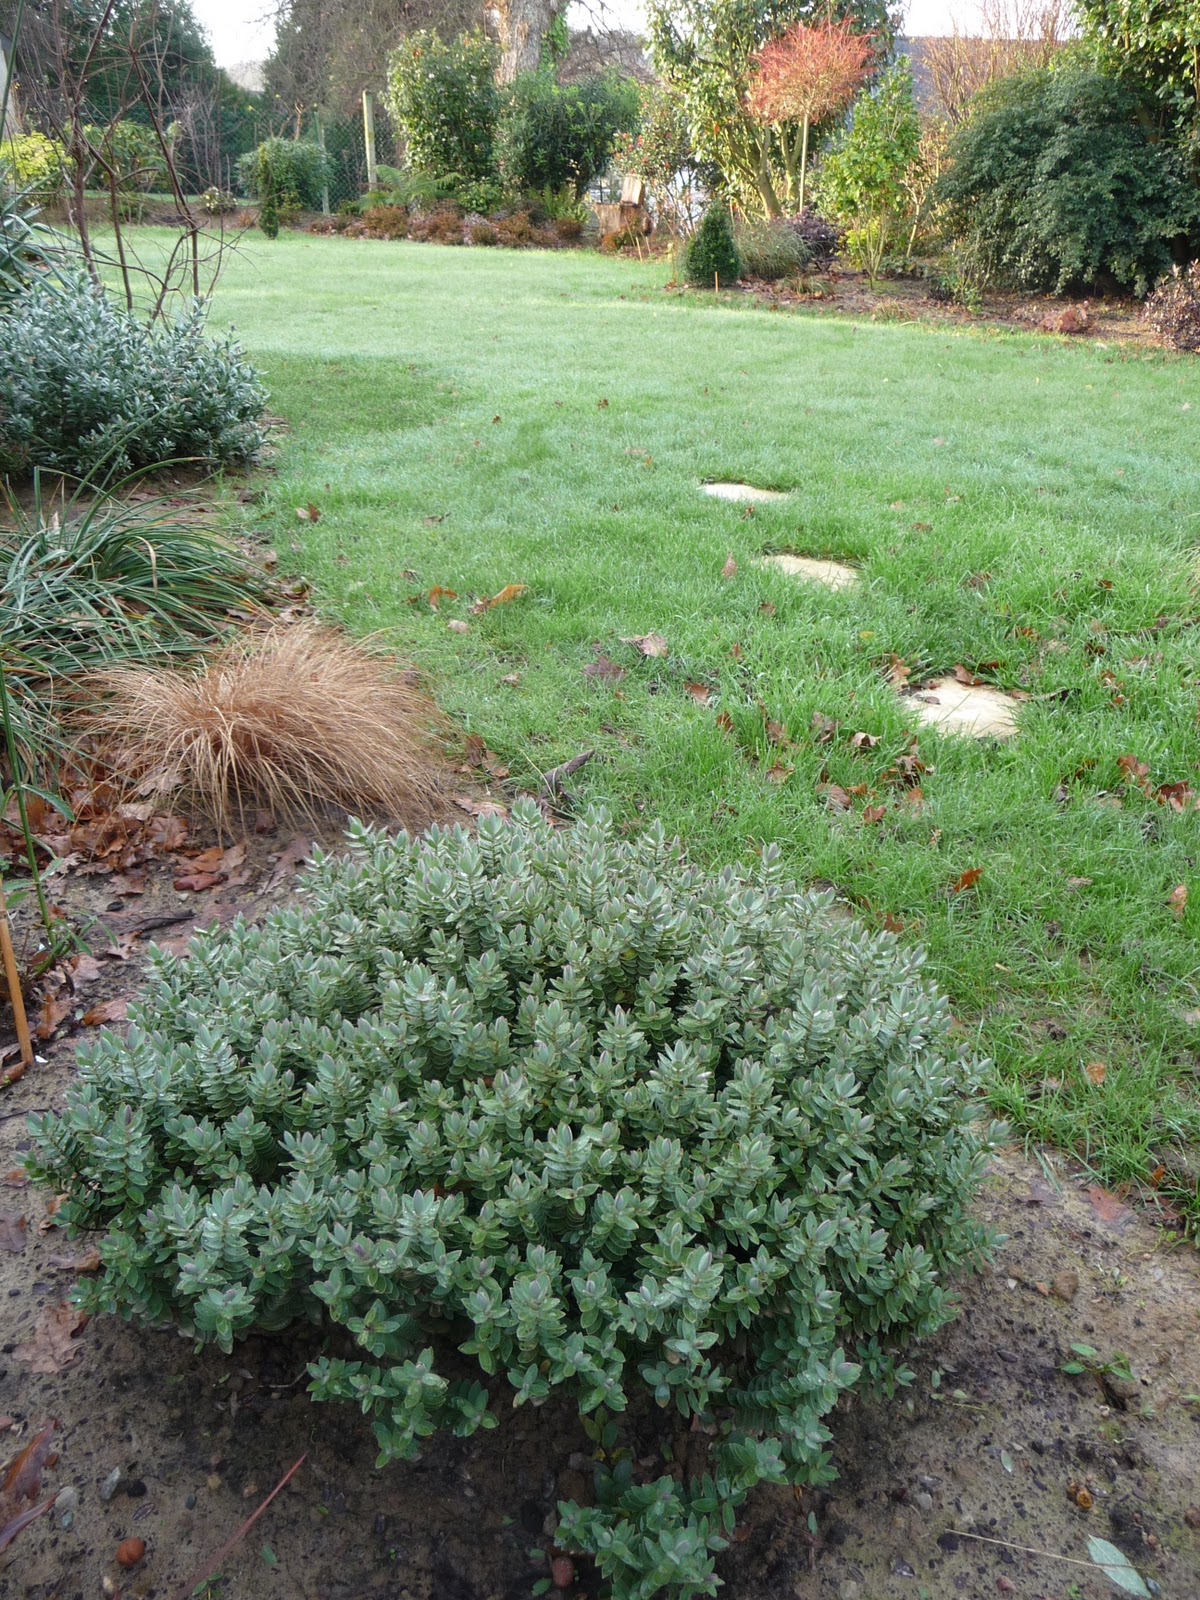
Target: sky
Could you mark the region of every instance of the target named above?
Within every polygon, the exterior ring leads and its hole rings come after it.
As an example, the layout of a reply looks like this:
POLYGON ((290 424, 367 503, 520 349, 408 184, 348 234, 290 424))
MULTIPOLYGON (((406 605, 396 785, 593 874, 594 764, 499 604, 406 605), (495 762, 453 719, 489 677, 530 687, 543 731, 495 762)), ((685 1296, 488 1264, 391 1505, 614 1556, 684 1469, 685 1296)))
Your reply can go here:
MULTIPOLYGON (((263 60, 270 53, 274 25, 269 19, 269 0, 193 0, 194 11, 209 32, 218 64, 224 66, 263 60)), ((904 32, 913 35, 948 34, 955 19, 963 31, 970 32, 978 21, 979 0, 907 0, 904 32)), ((638 0, 609 0, 609 9, 615 19, 636 27, 640 16, 638 0)))

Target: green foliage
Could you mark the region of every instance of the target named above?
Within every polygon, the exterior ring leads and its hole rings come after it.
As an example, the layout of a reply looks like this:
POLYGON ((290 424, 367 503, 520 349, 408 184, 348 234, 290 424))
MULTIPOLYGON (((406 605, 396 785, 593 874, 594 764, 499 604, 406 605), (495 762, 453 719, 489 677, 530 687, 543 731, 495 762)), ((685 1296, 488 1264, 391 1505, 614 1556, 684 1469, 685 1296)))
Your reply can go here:
POLYGON ((29 191, 11 192, 0 185, 0 312, 34 281, 40 280, 50 286, 56 273, 66 258, 68 242, 42 221, 40 210, 32 201, 29 191))
POLYGON ((496 132, 501 99, 494 75, 498 60, 496 47, 481 34, 464 34, 447 43, 432 32, 421 31, 408 36, 390 58, 386 99, 387 109, 406 142, 408 165, 421 172, 437 175, 455 174, 466 181, 494 177, 496 132))
POLYGON ((64 183, 64 166, 65 154, 61 144, 40 133, 32 132, 0 142, 0 177, 10 186, 30 193, 40 200, 52 200, 61 193, 64 183))
POLYGON ((35 472, 31 499, 7 494, 5 525, 0 534, 0 659, 4 668, 11 728, 26 772, 41 777, 69 754, 58 721, 99 669, 129 661, 161 661, 181 652, 190 653, 225 627, 231 608, 245 609, 261 599, 261 586, 238 551, 204 530, 178 521, 176 512, 165 502, 130 500, 105 491, 101 476, 83 480, 68 497, 44 494, 40 473, 35 472))
POLYGON ((1123 78, 1161 107, 1165 117, 1193 147, 1193 157, 1200 156, 1200 13, 1194 0, 1076 0, 1076 13, 1085 38, 1097 46, 1101 63, 1109 73, 1123 78))
POLYGON ((89 185, 94 188, 107 189, 112 183, 123 196, 134 196, 165 188, 168 181, 167 165, 160 144, 153 130, 145 124, 129 119, 122 119, 108 126, 85 126, 84 136, 97 154, 89 175, 89 185))
POLYGON ((698 156, 718 169, 724 190, 747 210, 760 210, 766 215, 780 215, 788 188, 788 172, 777 130, 758 125, 746 107, 754 54, 795 22, 849 21, 856 31, 872 35, 880 61, 887 56, 895 28, 887 0, 648 0, 647 21, 654 65, 668 90, 677 100, 698 156))
POLYGON ((324 150, 313 141, 271 137, 238 160, 237 169, 239 180, 246 193, 264 203, 271 196, 277 206, 291 205, 310 210, 320 209, 322 191, 328 177, 328 162, 324 150))
POLYGON ((787 277, 801 272, 813 262, 814 254, 803 234, 795 227, 793 219, 740 217, 734 231, 741 272, 745 276, 773 280, 787 277))
POLYGON ((451 187, 450 193, 457 204, 467 213, 476 213, 486 216, 498 210, 504 205, 506 197, 504 186, 497 177, 455 182, 451 187))
POLYGON ((678 1489, 669 1478, 645 1483, 618 1447, 595 1510, 569 1509, 562 1537, 596 1555, 617 1596, 632 1600, 673 1584, 704 1594, 735 1505, 757 1481, 827 1482, 826 1413, 855 1382, 905 1382, 892 1347, 936 1328, 952 1314, 947 1278, 988 1244, 967 1210, 988 1147, 971 1122, 978 1069, 954 1042, 948 1004, 920 975, 920 953, 827 917, 827 900, 797 893, 769 847, 750 877, 695 869, 657 825, 629 843, 600 812, 559 833, 526 801, 512 817, 414 839, 352 826, 347 860, 317 856, 304 907, 199 936, 187 961, 160 954, 126 1040, 109 1033, 85 1050, 64 1113, 32 1119, 31 1173, 66 1196, 58 1215, 71 1231, 104 1229, 101 1276, 79 1289, 88 1307, 156 1324, 169 1320, 228 1351, 242 1334, 311 1317, 347 1330, 357 1357, 323 1356, 310 1367, 316 1397, 354 1401, 372 1418, 382 1460, 412 1456, 438 1428, 469 1435, 501 1411, 566 1391, 586 1418, 650 1401, 711 1431, 711 1475, 678 1489), (451 1345, 478 1361, 482 1380, 453 1383, 438 1370, 451 1345))
POLYGON ((849 124, 835 141, 821 169, 817 185, 820 209, 846 227, 846 249, 851 258, 874 279, 901 237, 911 209, 909 174, 920 158, 921 130, 914 102, 911 71, 907 57, 899 57, 874 86, 857 98, 849 124))
POLYGON ((698 221, 697 191, 700 169, 679 98, 658 84, 639 84, 640 106, 635 126, 619 131, 614 141, 613 164, 619 173, 630 173, 642 178, 656 222, 679 236, 688 232, 698 221))
POLYGON ((1192 261, 1185 270, 1177 267, 1159 282, 1147 297, 1143 311, 1143 319, 1168 348, 1195 353, 1200 352, 1200 261, 1192 261))
POLYGON ((716 281, 722 287, 737 280, 741 274, 741 264, 728 208, 720 202, 714 202, 706 211, 698 227, 688 240, 684 255, 684 267, 688 282, 698 287, 711 289, 716 281))
POLYGON ((638 92, 632 80, 615 73, 598 74, 571 84, 559 84, 548 68, 518 75, 507 92, 501 119, 497 149, 499 173, 513 192, 559 190, 569 185, 576 196, 582 195, 589 182, 608 167, 617 130, 637 120, 638 92))
POLYGON ((992 276, 1036 289, 1086 288, 1110 278, 1141 293, 1171 267, 1174 252, 1187 240, 1200 243, 1200 191, 1189 180, 1181 154, 1168 144, 1156 142, 1144 124, 1140 100, 1121 83, 1096 72, 1077 68, 1067 71, 1039 71, 1000 81, 980 95, 969 119, 951 138, 949 167, 939 184, 953 230, 992 276))
POLYGON ((12 301, 0 322, 0 472, 23 473, 39 467, 80 477, 101 467, 111 474, 182 457, 221 463, 243 463, 255 458, 264 440, 260 420, 267 394, 233 338, 214 340, 205 335, 205 308, 196 302, 175 320, 145 325, 81 276, 59 286, 36 280, 12 301))

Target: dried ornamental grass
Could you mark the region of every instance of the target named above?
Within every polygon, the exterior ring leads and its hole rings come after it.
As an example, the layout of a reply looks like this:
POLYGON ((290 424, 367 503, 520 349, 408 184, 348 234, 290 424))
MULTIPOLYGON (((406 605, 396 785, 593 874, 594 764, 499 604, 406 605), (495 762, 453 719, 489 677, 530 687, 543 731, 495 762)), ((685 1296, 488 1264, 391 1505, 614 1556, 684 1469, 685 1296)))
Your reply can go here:
POLYGON ((224 831, 249 808, 263 807, 276 818, 316 818, 334 808, 364 816, 408 816, 434 807, 441 791, 435 737, 442 724, 436 709, 389 657, 317 623, 300 623, 242 635, 199 662, 176 670, 117 666, 95 680, 102 698, 92 726, 112 740, 114 763, 136 783, 150 778, 181 787, 224 831))

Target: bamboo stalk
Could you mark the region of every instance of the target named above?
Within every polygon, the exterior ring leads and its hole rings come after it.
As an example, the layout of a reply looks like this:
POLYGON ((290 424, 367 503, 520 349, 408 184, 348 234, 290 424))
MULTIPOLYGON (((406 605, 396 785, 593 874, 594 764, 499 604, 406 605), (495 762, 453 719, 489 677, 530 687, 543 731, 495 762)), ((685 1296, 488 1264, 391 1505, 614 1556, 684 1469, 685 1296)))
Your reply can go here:
POLYGON ((33 1046, 26 1014, 12 939, 3 887, 0 882, 0 949, 21 1052, 21 1063, 26 1068, 32 1066, 34 1061, 33 1046))

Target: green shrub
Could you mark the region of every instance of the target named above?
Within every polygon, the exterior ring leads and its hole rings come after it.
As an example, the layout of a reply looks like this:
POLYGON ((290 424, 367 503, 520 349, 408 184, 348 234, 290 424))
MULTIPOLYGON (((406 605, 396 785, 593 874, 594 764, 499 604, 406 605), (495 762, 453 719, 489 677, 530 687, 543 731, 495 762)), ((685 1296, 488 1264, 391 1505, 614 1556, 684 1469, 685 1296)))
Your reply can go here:
POLYGON ((146 324, 116 305, 83 276, 60 285, 37 280, 13 300, 0 321, 0 472, 24 472, 36 466, 80 477, 103 466, 110 474, 182 457, 222 463, 243 463, 256 457, 264 438, 260 420, 267 394, 233 339, 215 340, 205 336, 205 309, 196 302, 173 322, 146 324))
POLYGON ((320 208, 324 186, 328 180, 329 166, 325 151, 316 142, 272 137, 238 159, 237 167, 239 182, 247 194, 264 202, 271 193, 277 206, 293 206, 314 211, 320 208))
POLYGON ((1036 71, 1000 81, 977 97, 971 116, 950 140, 949 167, 940 185, 953 232, 991 277, 1054 292, 1087 288, 1111 279, 1140 293, 1172 266, 1174 251, 1200 242, 1200 190, 1189 178, 1182 155, 1167 144, 1156 142, 1144 125, 1138 98, 1125 86, 1092 70, 1036 71))
POLYGON ((454 199, 464 212, 488 216, 502 207, 506 197, 503 184, 496 178, 457 182, 453 186, 451 192, 454 199))
POLYGON ((462 35, 449 43, 430 32, 421 31, 408 36, 390 58, 386 102, 389 113, 406 142, 409 166, 418 171, 439 176, 453 174, 465 181, 495 177, 494 143, 501 96, 494 79, 499 57, 495 47, 481 34, 462 35))
POLYGON ((1200 351, 1200 261, 1194 261, 1185 269, 1176 268, 1159 282, 1147 297, 1143 310, 1143 320, 1168 348, 1196 353, 1200 351))
POLYGON ((687 281, 697 287, 712 288, 715 281, 722 285, 736 281, 741 274, 741 265, 728 208, 716 201, 706 211, 698 227, 688 240, 684 256, 684 264, 687 281))
POLYGON ((500 174, 513 193, 556 192, 569 187, 577 199, 591 181, 608 166, 617 132, 639 115, 636 83, 615 73, 598 74, 572 84, 559 84, 548 67, 535 72, 519 74, 510 87, 503 108, 497 144, 497 155, 500 174))
POLYGON ((30 193, 39 200, 52 200, 61 193, 65 182, 65 153, 62 144, 39 133, 33 132, 5 140, 0 145, 0 174, 8 185, 30 193))
POLYGON ((114 181, 120 195, 131 198, 165 188, 168 182, 167 163, 156 135, 150 127, 130 119, 123 119, 109 124, 85 127, 84 136, 98 152, 98 160, 89 173, 89 186, 106 191, 114 181))
POLYGON ((813 259, 813 253, 802 235, 792 224, 791 219, 762 219, 742 216, 734 230, 741 270, 745 276, 773 280, 797 274, 809 266, 813 259))
POLYGON ((904 241, 913 207, 911 177, 921 160, 921 129, 914 101, 911 71, 907 58, 899 57, 872 88, 857 97, 850 121, 825 158, 816 183, 821 211, 845 228, 845 248, 852 261, 875 281, 885 262, 904 241))
POLYGON ((517 1404, 570 1397, 602 1449, 596 1507, 565 1507, 557 1542, 594 1553, 616 1597, 713 1592, 712 1562, 748 1489, 759 1481, 823 1482, 831 1477, 824 1417, 847 1389, 908 1381, 894 1348, 952 1316, 949 1276, 987 1250, 987 1237, 966 1211, 988 1148, 968 1100, 979 1074, 955 1040, 948 1004, 920 975, 921 953, 827 916, 827 899, 795 892, 769 847, 748 876, 693 868, 657 826, 626 842, 601 812, 560 833, 523 801, 512 817, 414 839, 352 826, 346 860, 317 855, 302 907, 197 935, 186 959, 158 952, 126 1038, 108 1032, 83 1049, 64 1112, 31 1118, 30 1173, 64 1196, 57 1218, 72 1232, 103 1229, 101 1274, 77 1291, 87 1308, 181 1329, 228 1352, 241 1335, 307 1318, 344 1332, 347 1343, 311 1364, 313 1395, 356 1402, 372 1417, 381 1460, 410 1457, 437 1428, 468 1435, 517 1404), (623 1413, 654 1404, 696 1423, 709 1448, 708 1476, 687 1484, 647 1479, 628 1452, 623 1413), (479 1362, 479 1381, 451 1382, 440 1370, 455 1348, 479 1362))

